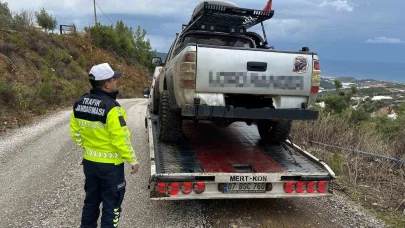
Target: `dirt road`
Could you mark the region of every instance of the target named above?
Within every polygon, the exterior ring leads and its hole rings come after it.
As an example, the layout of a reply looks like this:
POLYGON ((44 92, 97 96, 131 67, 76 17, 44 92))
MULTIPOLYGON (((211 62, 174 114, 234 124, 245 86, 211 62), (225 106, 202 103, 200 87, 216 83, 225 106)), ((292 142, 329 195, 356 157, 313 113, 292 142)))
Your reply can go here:
MULTIPOLYGON (((127 123, 131 131, 133 144, 142 165, 138 174, 130 175, 130 166, 126 165, 127 192, 124 200, 122 217, 120 227, 385 227, 372 216, 365 213, 342 198, 337 196, 332 198, 308 199, 230 200, 184 201, 176 202, 158 202, 149 200, 147 187, 150 170, 148 161, 149 157, 147 136, 144 127, 144 117, 146 109, 146 100, 142 99, 119 100, 128 113, 128 119, 127 123)), ((81 163, 82 152, 75 145, 71 139, 69 129, 70 109, 42 120, 35 124, 0 135, 0 227, 79 227, 84 195, 83 185, 84 179, 81 163)))

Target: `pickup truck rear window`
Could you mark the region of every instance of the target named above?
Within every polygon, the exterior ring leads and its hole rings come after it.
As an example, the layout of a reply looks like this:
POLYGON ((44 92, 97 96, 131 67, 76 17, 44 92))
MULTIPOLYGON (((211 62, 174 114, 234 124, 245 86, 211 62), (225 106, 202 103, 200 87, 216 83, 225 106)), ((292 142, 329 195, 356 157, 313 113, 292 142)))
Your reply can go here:
POLYGON ((191 35, 187 36, 184 40, 183 45, 190 43, 203 44, 210 45, 227 46, 234 47, 238 47, 253 48, 254 47, 252 42, 248 39, 247 39, 240 37, 231 36, 209 35, 202 35, 198 34, 200 35, 191 35))
POLYGON ((206 34, 189 34, 191 35, 187 35, 184 39, 183 42, 178 42, 174 51, 174 55, 177 55, 187 44, 191 43, 202 44, 211 45, 224 46, 237 47, 254 48, 253 43, 252 41, 246 38, 233 36, 229 36, 206 34))

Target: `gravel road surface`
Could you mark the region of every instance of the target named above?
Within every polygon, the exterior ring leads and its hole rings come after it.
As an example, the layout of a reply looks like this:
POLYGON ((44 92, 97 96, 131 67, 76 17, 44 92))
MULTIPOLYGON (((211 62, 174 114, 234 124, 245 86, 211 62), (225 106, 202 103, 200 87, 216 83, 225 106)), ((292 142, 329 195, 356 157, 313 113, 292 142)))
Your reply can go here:
MULTIPOLYGON (((123 205, 123 210, 120 227, 256 227, 385 227, 379 221, 342 197, 336 196, 330 198, 312 199, 280 199, 258 200, 217 200, 162 202, 149 200, 147 185, 150 172, 148 160, 149 156, 147 137, 144 126, 144 118, 147 100, 143 99, 118 100, 128 113, 127 123, 132 134, 132 141, 141 165, 140 171, 134 175, 130 175, 130 166, 126 164, 127 191, 123 205)), ((81 163, 82 152, 71 139, 69 129, 70 109, 55 114, 32 125, 5 133, 0 136, 0 227, 79 227, 84 195, 83 185, 84 181, 81 163)))

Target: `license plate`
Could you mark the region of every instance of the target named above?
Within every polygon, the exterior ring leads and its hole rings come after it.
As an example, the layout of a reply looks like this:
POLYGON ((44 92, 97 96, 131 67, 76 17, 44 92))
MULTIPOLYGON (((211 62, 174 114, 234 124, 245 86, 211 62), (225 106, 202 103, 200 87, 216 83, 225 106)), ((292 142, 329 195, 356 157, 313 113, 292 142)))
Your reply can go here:
POLYGON ((224 184, 224 193, 265 193, 266 191, 266 183, 226 183, 228 184, 224 184))

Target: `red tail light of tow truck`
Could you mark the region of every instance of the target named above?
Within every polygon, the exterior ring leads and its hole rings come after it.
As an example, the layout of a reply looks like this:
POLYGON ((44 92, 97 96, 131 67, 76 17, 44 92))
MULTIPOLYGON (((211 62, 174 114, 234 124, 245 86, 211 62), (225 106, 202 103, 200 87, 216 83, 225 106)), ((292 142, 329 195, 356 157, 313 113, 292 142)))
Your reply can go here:
POLYGON ((193 184, 190 182, 184 182, 186 183, 182 183, 181 188, 182 193, 185 194, 190 194, 192 192, 193 188, 193 184))
POLYGON ((323 181, 319 181, 321 182, 318 182, 317 187, 318 192, 321 193, 325 193, 326 191, 327 186, 327 182, 323 181))
POLYGON ((305 182, 298 182, 297 181, 296 186, 295 188, 297 193, 303 193, 305 189, 305 182))
POLYGON ((176 182, 172 182, 174 183, 170 183, 170 185, 168 187, 168 191, 170 195, 177 195, 179 193, 180 189, 180 184, 176 182))
POLYGON ((307 182, 285 182, 283 187, 285 192, 289 194, 294 192, 299 193, 304 193, 305 191, 308 193, 316 193, 314 192, 321 193, 326 193, 328 188, 328 182, 326 181, 320 181, 318 182, 314 181, 311 181, 307 182))
POLYGON ((165 194, 166 192, 166 183, 157 183, 155 187, 155 191, 160 193, 165 194))
POLYGON ((313 181, 309 181, 311 182, 308 182, 306 186, 308 194, 309 193, 314 193, 316 189, 316 183, 313 181))
POLYGON ((196 194, 200 194, 204 192, 205 190, 205 183, 201 182, 198 182, 194 184, 194 191, 196 194))
POLYGON ((295 186, 294 182, 286 182, 284 185, 284 190, 286 193, 290 193, 294 192, 295 188, 295 186))

